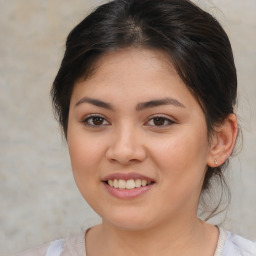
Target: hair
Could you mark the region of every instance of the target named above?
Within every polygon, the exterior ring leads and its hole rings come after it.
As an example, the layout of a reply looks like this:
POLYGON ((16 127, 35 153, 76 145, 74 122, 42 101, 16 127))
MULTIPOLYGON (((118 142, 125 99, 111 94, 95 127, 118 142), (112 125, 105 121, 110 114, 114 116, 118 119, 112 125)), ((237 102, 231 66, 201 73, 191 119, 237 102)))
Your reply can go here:
MULTIPOLYGON (((177 72, 187 87, 197 100, 204 112, 207 125, 209 138, 214 131, 215 127, 222 123, 229 114, 234 112, 237 96, 237 77, 231 45, 228 36, 215 18, 188 0, 114 0, 100 6, 77 25, 68 35, 66 43, 66 50, 60 67, 53 84, 51 92, 54 111, 57 119, 62 127, 65 137, 67 136, 69 107, 74 84, 79 79, 86 79, 92 75, 97 62, 104 54, 128 47, 139 47, 160 50, 166 53, 177 72)), ((209 190, 212 178, 217 177, 224 185, 223 170, 228 163, 228 159, 221 167, 208 167, 203 184, 202 191, 209 190)), ((212 213, 216 213, 216 207, 212 213)))

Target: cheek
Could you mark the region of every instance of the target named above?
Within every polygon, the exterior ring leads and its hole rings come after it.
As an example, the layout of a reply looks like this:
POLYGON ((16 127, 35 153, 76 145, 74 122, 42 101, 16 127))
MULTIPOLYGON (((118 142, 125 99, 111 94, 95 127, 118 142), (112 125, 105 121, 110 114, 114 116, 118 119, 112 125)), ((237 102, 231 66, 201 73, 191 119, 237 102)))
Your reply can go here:
MULTIPOLYGON (((181 136, 177 136, 162 143, 157 144, 157 142, 153 144, 157 146, 156 150, 151 154, 155 156, 155 163, 160 174, 160 183, 164 185, 161 188, 161 194, 165 194, 169 202, 172 202, 172 208, 182 208, 182 205, 197 205, 205 173, 207 150, 207 140, 197 140, 202 136, 200 135, 195 137, 184 134, 181 136)), ((162 203, 166 203, 164 198, 162 203)))
POLYGON ((194 176, 203 175, 206 167, 208 151, 208 144, 206 132, 190 132, 180 132, 179 134, 171 135, 163 141, 154 141, 153 145, 154 150, 152 154, 160 170, 172 178, 175 176, 180 179, 185 178, 189 179, 194 176))
POLYGON ((75 179, 82 179, 86 180, 90 179, 90 174, 95 173, 97 166, 100 162, 100 158, 102 158, 102 149, 100 146, 100 141, 93 139, 89 136, 86 136, 78 131, 70 131, 68 141, 68 145, 71 162, 72 168, 74 175, 75 179))
POLYGON ((68 133, 68 146, 70 154, 71 160, 75 165, 79 165, 87 163, 88 164, 94 161, 85 161, 96 157, 99 155, 99 151, 101 150, 101 145, 103 144, 101 138, 97 138, 97 136, 94 136, 86 133, 81 127, 77 127, 74 125, 73 127, 71 126, 68 133))
POLYGON ((77 133, 75 136, 70 136, 70 140, 68 142, 69 151, 71 162, 74 179, 79 190, 82 195, 87 201, 96 193, 95 188, 96 188, 95 184, 99 178, 97 177, 98 173, 97 171, 98 167, 96 163, 100 162, 96 159, 99 154, 98 150, 94 143, 90 143, 90 139, 85 139, 77 133))

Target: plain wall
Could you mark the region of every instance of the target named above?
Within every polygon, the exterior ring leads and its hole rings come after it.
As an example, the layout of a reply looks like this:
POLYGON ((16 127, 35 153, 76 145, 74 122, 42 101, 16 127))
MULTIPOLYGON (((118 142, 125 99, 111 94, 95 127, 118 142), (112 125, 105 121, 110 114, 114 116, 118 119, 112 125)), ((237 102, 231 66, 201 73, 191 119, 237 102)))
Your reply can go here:
MULTIPOLYGON (((14 253, 59 237, 64 237, 100 220, 87 205, 79 193, 73 180, 66 143, 61 137, 59 127, 52 114, 49 92, 64 51, 65 38, 70 30, 100 1, 70 0, 14 0, 6 1, 0 0, 1 5, 0 16, 0 120, 0 254, 14 253)), ((242 152, 235 158, 229 171, 229 184, 232 194, 232 200, 224 227, 251 239, 256 240, 256 89, 256 0, 217 0, 211 1, 201 0, 196 2, 218 17, 230 37, 234 52, 238 72, 239 86, 239 110, 240 122, 243 129, 244 139, 242 152)))

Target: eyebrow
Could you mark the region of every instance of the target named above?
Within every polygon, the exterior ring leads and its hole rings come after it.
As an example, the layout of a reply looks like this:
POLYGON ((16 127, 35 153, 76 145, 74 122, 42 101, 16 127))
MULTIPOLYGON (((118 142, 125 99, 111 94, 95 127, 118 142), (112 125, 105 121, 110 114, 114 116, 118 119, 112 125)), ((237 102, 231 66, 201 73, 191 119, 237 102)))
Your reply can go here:
MULTIPOLYGON (((182 103, 177 100, 173 98, 164 98, 162 99, 157 99, 144 102, 137 104, 136 109, 137 111, 141 111, 145 109, 146 109, 163 105, 173 105, 177 107, 185 108, 185 107, 182 103)), ((88 103, 94 105, 98 107, 104 108, 110 110, 114 110, 114 108, 112 104, 96 99, 85 97, 84 97, 78 101, 75 105, 75 107, 76 107, 84 103, 88 103)))
POLYGON ((145 109, 159 106, 164 105, 173 105, 177 107, 185 108, 185 107, 182 103, 177 100, 173 98, 165 98, 161 99, 158 99, 145 102, 141 103, 140 103, 136 106, 136 110, 140 111, 145 109))
POLYGON ((96 99, 85 97, 84 97, 78 101, 75 105, 75 107, 76 107, 82 104, 83 103, 89 103, 96 106, 107 109, 112 110, 114 110, 114 107, 109 103, 96 99))

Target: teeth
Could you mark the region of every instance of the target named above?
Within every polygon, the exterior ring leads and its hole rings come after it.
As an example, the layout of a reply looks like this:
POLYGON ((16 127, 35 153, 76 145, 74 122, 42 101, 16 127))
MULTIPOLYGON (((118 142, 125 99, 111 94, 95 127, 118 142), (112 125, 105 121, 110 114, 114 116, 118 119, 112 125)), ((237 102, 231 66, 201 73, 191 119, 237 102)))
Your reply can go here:
POLYGON ((135 183, 135 187, 141 187, 141 185, 142 181, 140 179, 136 179, 135 183))
POLYGON ((123 189, 127 188, 126 187, 126 181, 124 180, 119 180, 118 184, 118 188, 123 189))
POLYGON ((149 182, 145 180, 137 179, 136 180, 132 179, 126 181, 122 179, 116 180, 118 179, 113 179, 115 180, 108 180, 108 182, 109 186, 121 189, 132 189, 146 186, 147 185, 151 184, 150 180, 149 182))
POLYGON ((146 180, 142 180, 141 186, 142 184, 142 186, 146 186, 147 185, 147 181, 146 180))
POLYGON ((126 187, 124 188, 129 189, 134 189, 135 187, 135 181, 132 179, 128 180, 126 183, 126 187))
POLYGON ((113 182, 113 187, 118 188, 118 180, 115 179, 113 182))

